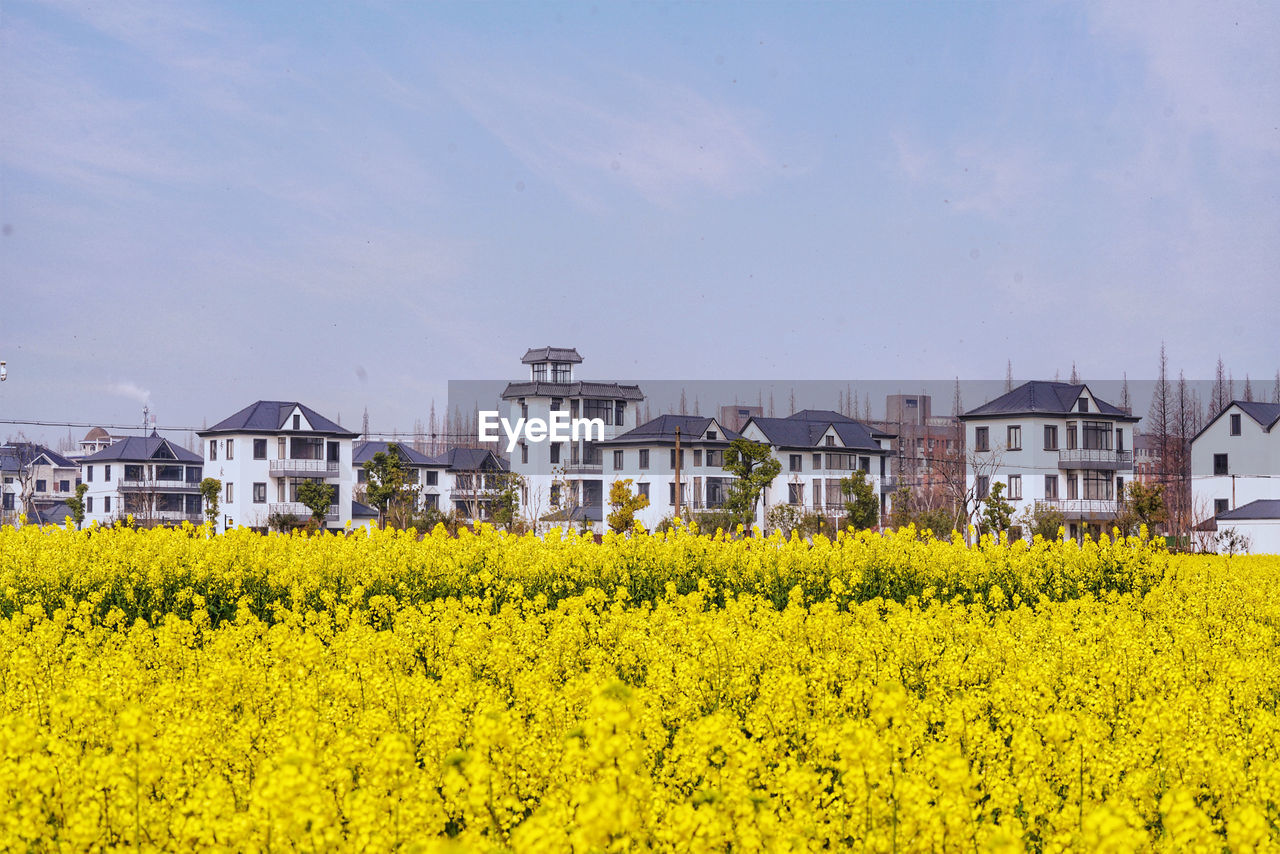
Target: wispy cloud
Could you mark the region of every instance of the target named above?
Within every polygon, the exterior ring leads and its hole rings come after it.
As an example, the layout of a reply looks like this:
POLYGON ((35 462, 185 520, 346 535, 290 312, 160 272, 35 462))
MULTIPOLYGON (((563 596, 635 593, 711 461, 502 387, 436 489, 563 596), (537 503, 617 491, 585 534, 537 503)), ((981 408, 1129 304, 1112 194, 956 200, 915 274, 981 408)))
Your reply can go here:
POLYGON ((523 70, 480 71, 470 67, 445 73, 445 84, 461 105, 531 170, 583 205, 596 206, 609 187, 624 186, 653 203, 670 206, 689 194, 706 193, 724 197, 737 196, 760 184, 771 161, 745 113, 709 99, 685 85, 638 75, 600 73, 591 89, 579 82, 523 70))
POLYGON ((116 381, 107 383, 103 388, 107 393, 123 397, 143 403, 148 403, 151 399, 151 393, 134 382, 127 381, 116 381))

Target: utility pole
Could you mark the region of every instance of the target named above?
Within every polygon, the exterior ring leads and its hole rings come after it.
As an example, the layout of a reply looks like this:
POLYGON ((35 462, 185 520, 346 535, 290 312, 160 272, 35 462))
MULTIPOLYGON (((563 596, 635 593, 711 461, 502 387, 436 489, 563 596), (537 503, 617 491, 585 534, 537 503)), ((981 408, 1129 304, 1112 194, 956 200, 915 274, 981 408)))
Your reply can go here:
POLYGON ((677 425, 675 429, 675 456, 674 475, 675 481, 674 518, 680 518, 681 510, 681 462, 680 429, 677 425))

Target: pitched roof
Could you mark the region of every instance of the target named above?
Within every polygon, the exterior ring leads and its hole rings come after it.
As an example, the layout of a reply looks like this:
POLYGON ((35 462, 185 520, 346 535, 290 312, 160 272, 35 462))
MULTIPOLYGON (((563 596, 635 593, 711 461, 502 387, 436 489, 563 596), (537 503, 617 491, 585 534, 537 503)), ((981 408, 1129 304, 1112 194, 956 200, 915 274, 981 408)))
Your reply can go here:
POLYGON ((434 464, 447 466, 450 471, 508 471, 508 465, 504 460, 496 456, 490 451, 485 449, 465 448, 453 448, 434 458, 434 464))
POLYGON ((520 397, 591 397, 637 401, 643 400, 644 396, 638 385, 625 385, 613 382, 577 381, 569 383, 531 382, 509 383, 502 393, 502 399, 510 399, 520 397))
POLYGON ((353 519, 358 518, 377 518, 377 511, 373 508, 358 501, 352 500, 351 505, 351 515, 353 519))
POLYGON ((65 502, 59 502, 43 509, 36 508, 36 523, 42 525, 54 524, 61 525, 72 515, 70 509, 65 502))
POLYGON ((562 362, 581 363, 583 359, 574 348, 560 348, 547 346, 547 347, 529 349, 522 359, 522 363, 529 364, 540 362, 562 362))
POLYGON ((1264 520, 1275 520, 1280 521, 1280 499, 1259 499, 1229 511, 1217 514, 1217 519, 1221 521, 1264 520))
MULTIPOLYGON (((390 442, 363 441, 356 443, 353 449, 353 464, 360 465, 367 461, 372 460, 375 454, 387 452, 390 442)), ((415 450, 408 443, 395 443, 400 456, 411 465, 420 466, 442 466, 443 464, 433 458, 415 450)))
POLYGON ((187 464, 203 464, 202 457, 154 433, 148 436, 131 436, 119 438, 115 443, 100 451, 81 458, 78 463, 87 463, 121 461, 149 462, 158 459, 171 459, 168 457, 155 457, 156 453, 164 446, 173 454, 172 461, 187 464))
POLYGON ((833 428, 846 449, 884 452, 874 437, 882 434, 864 424, 832 411, 820 410, 805 410, 784 418, 765 418, 753 417, 749 422, 757 426, 773 446, 788 448, 821 448, 822 438, 828 430, 833 428))
POLYGON ((259 400, 209 428, 196 432, 200 436, 231 432, 242 432, 277 433, 283 429, 295 408, 300 410, 311 427, 311 431, 299 431, 353 438, 357 435, 305 405, 295 401, 265 401, 259 400))
POLYGON ((1252 401, 1233 401, 1233 405, 1238 407, 1269 431, 1280 419, 1280 403, 1271 403, 1252 401))
POLYGON ((7 471, 17 471, 21 460, 24 465, 37 464, 46 464, 58 468, 78 468, 79 463, 68 458, 41 444, 30 442, 11 442, 0 447, 0 469, 7 471), (43 456, 44 462, 40 461, 43 456))
POLYGON ((961 418, 1004 415, 1043 414, 1057 415, 1080 414, 1098 414, 1136 422, 1141 418, 1127 414, 1121 409, 1088 392, 1098 408, 1098 413, 1076 413, 1076 402, 1087 388, 1085 384, 1039 381, 1029 381, 987 403, 966 412, 961 418))
MULTIPOLYGON (((700 437, 714 424, 719 424, 714 418, 691 415, 663 414, 622 434, 609 441, 630 443, 651 442, 674 442, 676 427, 680 429, 682 439, 689 441, 701 441, 700 437)), ((717 430, 719 437, 712 441, 726 443, 738 438, 742 435, 722 426, 717 430)))

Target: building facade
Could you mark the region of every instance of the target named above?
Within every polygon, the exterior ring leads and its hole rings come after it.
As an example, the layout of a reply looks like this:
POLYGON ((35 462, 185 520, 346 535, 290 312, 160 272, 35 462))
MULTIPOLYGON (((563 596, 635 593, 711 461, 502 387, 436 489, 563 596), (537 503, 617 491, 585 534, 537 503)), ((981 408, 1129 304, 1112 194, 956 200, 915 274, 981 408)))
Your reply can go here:
POLYGON ((1242 507, 1255 501, 1280 499, 1280 403, 1233 401, 1191 440, 1192 501, 1194 521, 1198 522, 1242 507))
POLYGON ((80 467, 75 461, 40 444, 29 442, 10 442, 0 447, 0 524, 12 523, 25 513, 29 523, 43 523, 47 521, 46 514, 74 494, 75 488, 81 481, 80 467))
POLYGON ((1126 484, 1134 478, 1132 432, 1138 418, 1095 396, 1084 384, 1032 381, 964 414, 966 457, 966 484, 971 497, 984 500, 995 481, 1005 484, 1004 497, 1013 505, 1016 519, 1043 504, 1062 512, 1069 537, 1103 530, 1118 516, 1126 484))
POLYGON ((352 460, 353 442, 357 435, 298 401, 258 401, 208 428, 198 432, 204 450, 204 476, 218 479, 222 485, 217 530, 221 532, 238 525, 266 530, 306 522, 312 513, 299 499, 298 488, 309 480, 333 486, 333 499, 323 523, 327 527, 342 527, 352 521, 352 495, 355 478, 352 460))
POLYGON ((176 525, 186 521, 197 525, 205 520, 200 485, 203 475, 203 461, 198 455, 154 433, 148 436, 119 437, 103 449, 80 459, 81 477, 88 488, 85 494, 85 523, 108 525, 131 517, 138 526, 176 525))

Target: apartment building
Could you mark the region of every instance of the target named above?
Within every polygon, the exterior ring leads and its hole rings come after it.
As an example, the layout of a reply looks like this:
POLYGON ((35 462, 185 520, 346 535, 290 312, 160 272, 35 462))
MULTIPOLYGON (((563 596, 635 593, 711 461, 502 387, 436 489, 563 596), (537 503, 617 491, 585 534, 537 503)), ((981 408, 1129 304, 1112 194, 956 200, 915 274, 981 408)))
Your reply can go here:
POLYGON ((510 470, 521 477, 524 488, 523 501, 525 516, 562 505, 573 506, 589 521, 598 525, 603 518, 606 498, 604 461, 601 446, 638 425, 638 406, 645 398, 639 387, 616 382, 580 380, 577 374, 583 359, 575 348, 544 347, 529 349, 520 361, 529 369, 529 380, 509 383, 502 394, 503 414, 513 424, 518 419, 540 419, 549 424, 553 412, 567 415, 568 419, 599 419, 603 424, 603 434, 563 441, 520 442, 511 454, 510 470))
POLYGON ((312 513, 298 498, 298 488, 309 480, 334 486, 333 502, 324 518, 325 527, 341 527, 353 521, 352 491, 355 481, 352 459, 353 440, 359 436, 300 402, 259 400, 197 434, 204 450, 204 474, 223 483, 217 526, 219 533, 240 525, 264 530, 288 520, 306 521, 312 513))
POLYGON ((1103 530, 1117 515, 1126 485, 1134 476, 1132 428, 1140 419, 1095 396, 1086 385, 1032 380, 961 416, 965 431, 966 459, 966 484, 980 498, 985 498, 995 481, 1005 483, 1004 497, 1015 507, 1015 517, 1032 509, 1040 501, 1063 512, 1070 537, 1103 530))
POLYGON ((886 396, 884 420, 871 422, 872 426, 884 433, 893 435, 888 444, 890 453, 889 474, 881 486, 888 494, 900 487, 909 488, 919 494, 930 491, 948 491, 964 478, 964 431, 958 417, 933 415, 931 395, 923 394, 895 394, 886 396))
POLYGON ((182 524, 185 520, 197 525, 204 521, 203 504, 199 488, 203 475, 203 461, 200 456, 160 436, 154 430, 150 435, 119 437, 102 449, 79 460, 81 476, 88 488, 85 494, 85 524, 110 525, 132 516, 136 525, 145 527, 182 524))

